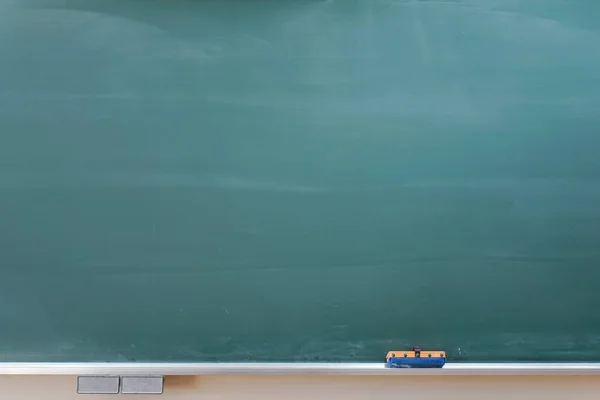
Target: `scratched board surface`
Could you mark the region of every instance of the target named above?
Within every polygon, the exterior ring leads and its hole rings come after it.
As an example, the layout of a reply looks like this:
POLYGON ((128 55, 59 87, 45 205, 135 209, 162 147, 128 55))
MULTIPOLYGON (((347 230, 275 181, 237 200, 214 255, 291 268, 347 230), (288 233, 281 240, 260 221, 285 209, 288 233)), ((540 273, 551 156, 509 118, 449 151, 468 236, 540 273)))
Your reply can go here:
POLYGON ((600 360, 600 3, 596 0, 350 0, 174 1, 111 0, 5 0, 0 3, 0 361, 381 361, 388 350, 416 345, 446 350, 453 361, 600 360))

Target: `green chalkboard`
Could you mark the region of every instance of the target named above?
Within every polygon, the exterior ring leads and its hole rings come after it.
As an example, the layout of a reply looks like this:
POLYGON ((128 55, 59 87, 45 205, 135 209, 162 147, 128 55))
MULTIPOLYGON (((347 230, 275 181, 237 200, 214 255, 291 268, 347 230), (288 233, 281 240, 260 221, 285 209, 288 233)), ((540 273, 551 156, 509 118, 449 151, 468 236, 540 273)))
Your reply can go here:
POLYGON ((388 350, 414 345, 447 351, 451 360, 488 361, 545 360, 596 360, 600 358, 600 5, 597 0, 263 0, 259 1, 109 0, 7 0, 0 2, 0 361, 380 361, 388 350))

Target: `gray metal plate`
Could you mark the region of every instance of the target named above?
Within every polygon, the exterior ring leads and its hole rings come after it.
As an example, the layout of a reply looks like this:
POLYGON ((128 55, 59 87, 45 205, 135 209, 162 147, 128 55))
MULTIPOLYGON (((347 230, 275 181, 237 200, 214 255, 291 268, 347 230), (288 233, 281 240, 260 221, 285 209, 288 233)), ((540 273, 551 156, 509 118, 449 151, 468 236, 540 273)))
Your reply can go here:
POLYGON ((162 376, 121 376, 121 393, 126 394, 163 394, 164 377, 162 376))
POLYGON ((84 394, 119 394, 119 376, 78 376, 77 381, 77 393, 84 394))

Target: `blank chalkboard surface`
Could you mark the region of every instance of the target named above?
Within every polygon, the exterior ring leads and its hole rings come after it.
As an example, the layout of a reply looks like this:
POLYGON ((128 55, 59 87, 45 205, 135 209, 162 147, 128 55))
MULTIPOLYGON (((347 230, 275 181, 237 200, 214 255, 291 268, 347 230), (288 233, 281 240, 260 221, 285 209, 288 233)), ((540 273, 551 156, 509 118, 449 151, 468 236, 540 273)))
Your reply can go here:
POLYGON ((412 345, 447 350, 450 361, 600 360, 600 3, 596 0, 256 0, 7 0, 0 2, 0 361, 381 361, 387 351, 412 345))

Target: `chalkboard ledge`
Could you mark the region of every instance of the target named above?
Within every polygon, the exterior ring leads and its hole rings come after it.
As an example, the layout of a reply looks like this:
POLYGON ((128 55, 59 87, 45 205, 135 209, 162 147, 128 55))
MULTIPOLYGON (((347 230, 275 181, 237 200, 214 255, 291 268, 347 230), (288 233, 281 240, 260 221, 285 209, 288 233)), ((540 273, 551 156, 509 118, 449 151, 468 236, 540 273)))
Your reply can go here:
POLYGON ((387 369, 383 363, 140 363, 28 363, 6 362, 0 364, 0 375, 450 375, 600 375, 600 363, 448 363, 441 369, 387 369))

